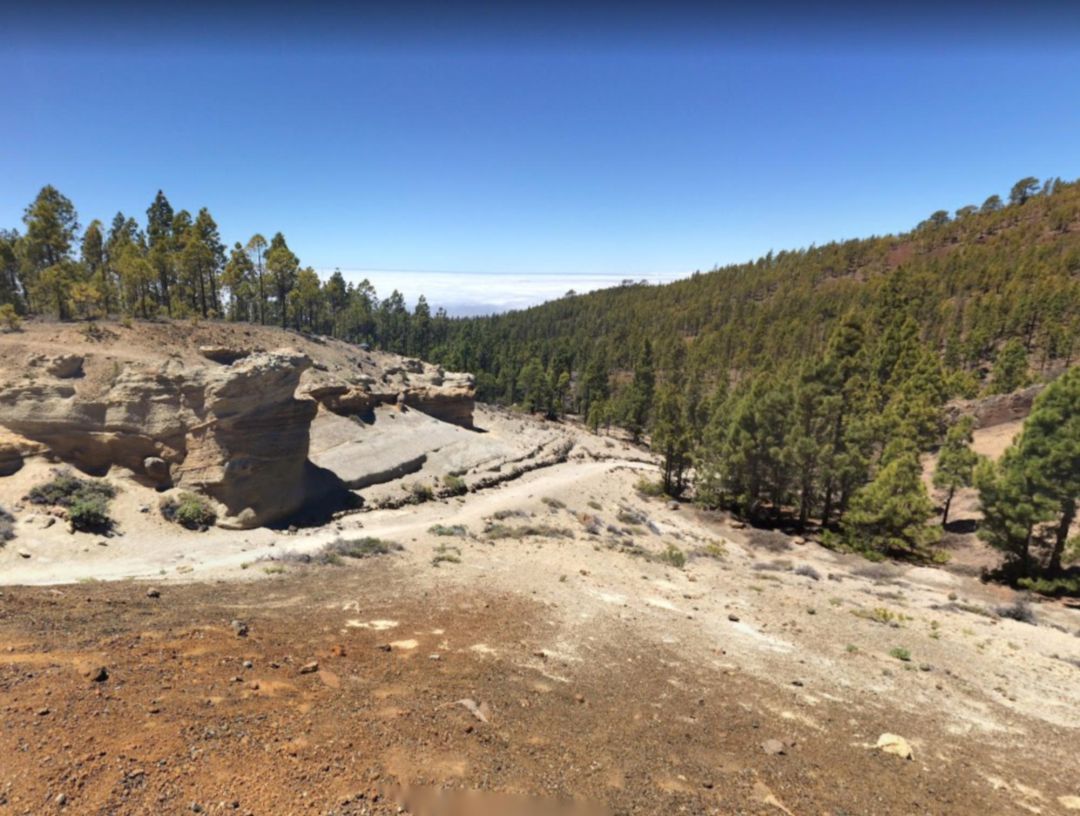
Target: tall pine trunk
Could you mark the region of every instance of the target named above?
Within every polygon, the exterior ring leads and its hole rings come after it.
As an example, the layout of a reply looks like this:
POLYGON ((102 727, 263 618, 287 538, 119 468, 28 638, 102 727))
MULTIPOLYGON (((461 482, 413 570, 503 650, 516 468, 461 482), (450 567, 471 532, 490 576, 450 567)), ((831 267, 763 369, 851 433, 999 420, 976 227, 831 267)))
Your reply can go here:
POLYGON ((1068 499, 1063 501, 1063 513, 1056 531, 1055 540, 1048 567, 1048 572, 1053 576, 1060 573, 1062 557, 1069 531, 1076 517, 1077 508, 1075 499, 1068 499))
POLYGON ((951 503, 953 499, 956 488, 950 487, 945 501, 942 522, 942 528, 946 526, 950 509, 951 503))

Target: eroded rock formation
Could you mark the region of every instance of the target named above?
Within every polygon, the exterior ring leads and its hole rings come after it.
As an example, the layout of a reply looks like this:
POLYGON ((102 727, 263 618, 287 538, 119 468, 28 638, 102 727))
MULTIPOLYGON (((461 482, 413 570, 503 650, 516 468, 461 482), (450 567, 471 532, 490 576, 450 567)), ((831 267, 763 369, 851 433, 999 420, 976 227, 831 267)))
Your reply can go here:
POLYGON ((163 321, 88 333, 76 324, 35 323, 20 333, 0 336, 0 477, 17 472, 28 457, 43 456, 98 476, 123 467, 148 487, 193 489, 217 501, 222 525, 249 527, 334 511, 355 500, 345 486, 359 487, 387 469, 377 451, 399 443, 378 439, 390 425, 370 426, 376 407, 432 415, 416 444, 426 449, 442 438, 445 423, 472 428, 475 391, 471 375, 447 373, 437 366, 327 339, 269 328, 222 324, 192 325, 163 321), (348 438, 312 445, 312 422, 319 412, 343 421, 335 432, 348 431, 348 438), (320 463, 328 445, 335 447, 332 470, 320 463))
POLYGON ((271 522, 299 509, 304 501, 310 423, 318 409, 314 402, 294 397, 302 373, 312 364, 306 355, 290 350, 253 354, 227 366, 187 366, 174 358, 162 362, 128 363, 118 369, 111 381, 82 393, 76 384, 46 370, 37 369, 0 387, 0 424, 13 434, 46 447, 53 456, 92 473, 103 473, 116 465, 127 468, 155 487, 178 486, 199 490, 222 504, 227 510, 226 524, 246 527, 271 522))
POLYGON ((447 372, 437 366, 407 359, 399 366, 390 367, 378 378, 360 374, 347 377, 321 371, 309 371, 304 377, 299 393, 321 403, 327 410, 342 416, 366 416, 379 405, 400 405, 418 410, 436 419, 465 428, 472 428, 475 402, 475 383, 472 374, 447 372))

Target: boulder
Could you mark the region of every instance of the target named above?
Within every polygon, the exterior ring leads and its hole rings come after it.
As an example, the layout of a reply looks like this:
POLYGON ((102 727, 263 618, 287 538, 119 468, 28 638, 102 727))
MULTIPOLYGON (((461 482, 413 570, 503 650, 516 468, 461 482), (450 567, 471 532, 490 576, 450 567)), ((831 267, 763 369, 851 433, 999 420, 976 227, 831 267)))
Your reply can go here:
POLYGON ((414 380, 403 392, 405 405, 420 411, 442 421, 467 428, 472 428, 475 403, 475 380, 471 374, 461 373, 441 373, 435 375, 432 380, 420 383, 414 380))
POLYGON ((168 485, 171 481, 170 470, 169 463, 160 457, 154 456, 149 456, 144 458, 143 463, 143 469, 146 476, 156 484, 162 486, 168 485))
POLYGON ((46 372, 52 376, 59 378, 70 378, 82 375, 84 359, 83 356, 74 354, 62 354, 46 358, 45 365, 46 372))
POLYGON ((227 364, 231 364, 250 355, 251 351, 220 345, 204 345, 199 347, 199 353, 205 358, 218 363, 227 364))

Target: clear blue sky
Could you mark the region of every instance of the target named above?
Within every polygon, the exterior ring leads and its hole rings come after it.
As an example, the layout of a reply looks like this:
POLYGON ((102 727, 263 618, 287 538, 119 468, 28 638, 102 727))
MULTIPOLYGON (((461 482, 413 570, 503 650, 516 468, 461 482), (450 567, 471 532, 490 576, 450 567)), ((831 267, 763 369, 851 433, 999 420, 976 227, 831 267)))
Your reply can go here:
POLYGON ((496 18, 470 6, 456 15, 413 4, 411 14, 335 17, 328 7, 241 9, 228 19, 192 8, 165 20, 152 9, 44 7, 15 11, 0 51, 0 226, 21 226, 21 211, 41 186, 50 182, 75 201, 83 223, 122 211, 142 219, 155 191, 162 187, 176 208, 209 206, 227 242, 282 230, 303 263, 324 269, 369 270, 380 289, 398 288, 462 310, 511 305, 623 278, 667 279, 780 249, 906 229, 936 209, 980 202, 1024 175, 1080 177, 1080 32, 1075 14, 1047 7, 1036 13, 985 5, 982 12, 927 4, 887 20, 837 6, 813 20, 780 5, 755 15, 674 5, 630 15, 533 9, 496 18), (468 279, 393 271, 474 273, 468 279))

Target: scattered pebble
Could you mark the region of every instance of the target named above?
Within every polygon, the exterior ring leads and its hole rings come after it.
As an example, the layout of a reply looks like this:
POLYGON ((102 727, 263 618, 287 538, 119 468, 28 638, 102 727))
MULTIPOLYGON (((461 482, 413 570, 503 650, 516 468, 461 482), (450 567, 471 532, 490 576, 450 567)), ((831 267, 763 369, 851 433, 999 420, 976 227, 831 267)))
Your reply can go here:
POLYGON ((886 753, 897 755, 904 759, 911 760, 913 757, 913 752, 908 742, 901 736, 890 733, 884 733, 879 736, 876 745, 877 748, 886 753))
POLYGON ((787 749, 784 743, 778 739, 770 739, 763 742, 761 746, 763 751, 769 755, 785 755, 787 749))

